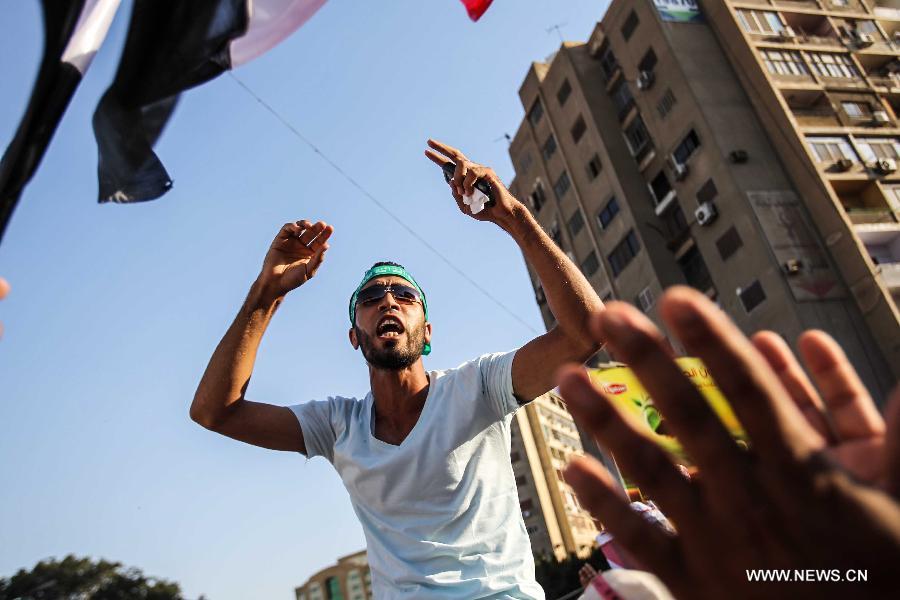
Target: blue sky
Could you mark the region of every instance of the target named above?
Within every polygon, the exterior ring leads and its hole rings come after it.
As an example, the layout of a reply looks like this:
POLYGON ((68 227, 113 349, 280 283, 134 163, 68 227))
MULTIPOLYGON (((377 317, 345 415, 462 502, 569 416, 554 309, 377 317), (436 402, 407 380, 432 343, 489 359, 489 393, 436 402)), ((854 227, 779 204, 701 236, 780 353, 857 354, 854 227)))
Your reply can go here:
MULTIPOLYGON (((73 553, 117 560, 180 583, 190 598, 203 593, 212 599, 291 598, 293 588, 336 558, 364 547, 364 538, 339 479, 326 461, 256 449, 206 432, 188 419, 188 406, 208 358, 239 307, 272 238, 283 222, 304 218, 327 220, 336 227, 327 259, 315 280, 287 298, 264 340, 247 397, 286 405, 335 394, 362 395, 369 389, 364 361, 347 342, 346 300, 365 269, 377 259, 404 262, 428 293, 435 340, 425 368, 448 368, 483 353, 518 347, 533 335, 527 327, 498 308, 347 183, 226 76, 186 94, 157 149, 176 184, 163 199, 137 206, 97 205, 96 152, 89 119, 118 62, 130 8, 126 0, 105 43, 73 101, 34 180, 29 185, 0 248, 0 274, 10 281, 13 293, 0 306, 5 329, 0 352, 0 576, 46 558, 73 553)), ((460 215, 438 170, 421 154, 429 135, 456 145, 509 180, 513 173, 501 135, 514 132, 524 113, 516 93, 531 61, 544 59, 559 46, 559 37, 546 29, 560 23, 566 39, 585 40, 608 3, 594 0, 499 0, 478 24, 470 23, 457 0, 332 0, 294 37, 235 73, 382 202, 536 331, 542 327, 521 255, 501 230, 460 215)), ((0 146, 9 142, 25 108, 42 50, 39 2, 4 1, 0 29, 0 146)))

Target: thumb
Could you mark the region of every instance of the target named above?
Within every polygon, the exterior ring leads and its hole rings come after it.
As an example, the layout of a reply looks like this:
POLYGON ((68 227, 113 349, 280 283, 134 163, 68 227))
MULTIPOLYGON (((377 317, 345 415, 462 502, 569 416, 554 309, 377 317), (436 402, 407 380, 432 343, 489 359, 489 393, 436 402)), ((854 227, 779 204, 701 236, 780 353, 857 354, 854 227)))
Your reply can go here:
POLYGON ((896 499, 900 499, 900 386, 898 384, 890 395, 885 409, 886 427, 885 447, 886 455, 887 481, 887 492, 896 499))

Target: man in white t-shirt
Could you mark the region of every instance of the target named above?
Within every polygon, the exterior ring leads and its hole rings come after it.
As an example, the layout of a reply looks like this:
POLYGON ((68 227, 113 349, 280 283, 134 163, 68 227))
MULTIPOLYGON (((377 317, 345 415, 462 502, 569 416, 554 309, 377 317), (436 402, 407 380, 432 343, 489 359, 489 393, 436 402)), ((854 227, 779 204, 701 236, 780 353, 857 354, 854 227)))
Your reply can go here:
POLYGON ((251 401, 244 398, 261 337, 283 297, 312 278, 323 261, 332 228, 322 222, 301 221, 285 224, 271 245, 260 274, 240 312, 212 356, 191 406, 191 417, 205 427, 238 440, 268 448, 325 457, 337 469, 366 535, 373 589, 377 598, 544 598, 543 592, 535 580, 532 553, 519 506, 510 458, 510 425, 515 409, 554 387, 554 371, 564 363, 585 361, 599 349, 586 333, 588 317, 603 305, 583 275, 546 234, 525 207, 511 195, 491 169, 472 163, 460 151, 430 139, 426 155, 438 165, 456 164, 449 185, 460 210, 478 220, 496 223, 513 238, 538 276, 558 325, 514 352, 484 355, 451 370, 425 372, 421 355, 430 352, 431 330, 425 294, 410 273, 397 263, 378 263, 368 270, 349 301, 350 343, 362 352, 369 368, 371 391, 362 399, 336 397, 285 408, 251 401), (493 204, 474 215, 466 202, 479 180, 490 183, 493 204))

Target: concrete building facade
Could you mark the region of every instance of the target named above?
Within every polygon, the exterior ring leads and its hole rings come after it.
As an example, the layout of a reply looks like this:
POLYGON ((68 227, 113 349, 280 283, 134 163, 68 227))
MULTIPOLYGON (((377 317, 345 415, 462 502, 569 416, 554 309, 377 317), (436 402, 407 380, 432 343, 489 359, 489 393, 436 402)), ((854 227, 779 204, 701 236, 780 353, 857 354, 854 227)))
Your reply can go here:
MULTIPOLYGON (((519 93, 526 115, 509 148, 516 174, 510 190, 528 203, 539 222, 580 267, 601 296, 633 302, 657 322, 655 301, 667 286, 686 283, 714 298, 745 332, 772 328, 792 343, 804 329, 823 328, 839 340, 873 394, 882 399, 900 375, 900 320, 896 301, 900 296, 900 239, 900 139, 896 110, 900 109, 899 47, 894 41, 900 11, 860 0, 726 1, 614 0, 586 43, 564 43, 549 61, 531 65, 519 93)), ((533 272, 536 298, 548 329, 555 323, 533 272)))
POLYGON ((371 586, 371 576, 367 559, 367 554, 365 550, 338 559, 337 563, 318 572, 311 577, 302 586, 295 588, 295 594, 296 600, 371 600, 373 596, 371 586))
POLYGON ((591 553, 598 532, 590 515, 580 504, 571 487, 563 480, 562 471, 572 457, 583 453, 582 442, 573 419, 558 396, 548 393, 536 399, 517 412, 512 425, 511 459, 519 496, 520 505, 534 555, 560 560, 573 553, 584 558, 591 553))

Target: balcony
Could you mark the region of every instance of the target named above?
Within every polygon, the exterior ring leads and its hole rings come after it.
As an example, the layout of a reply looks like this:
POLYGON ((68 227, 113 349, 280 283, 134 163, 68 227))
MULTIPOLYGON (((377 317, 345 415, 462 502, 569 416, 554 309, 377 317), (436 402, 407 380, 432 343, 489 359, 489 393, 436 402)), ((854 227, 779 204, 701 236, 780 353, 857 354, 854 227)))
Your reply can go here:
POLYGON ((823 92, 816 90, 794 90, 790 91, 783 91, 784 96, 792 115, 800 127, 806 128, 825 127, 841 127, 841 122, 839 116, 835 111, 828 97, 823 92))
POLYGON ((895 223, 891 224, 878 224, 858 226, 854 228, 876 266, 876 270, 883 285, 893 292, 900 291, 900 224, 895 223))
POLYGON ((806 46, 822 46, 829 50, 843 45, 836 31, 832 26, 829 20, 823 15, 784 12, 782 15, 789 32, 793 34, 785 39, 794 43, 799 43, 806 46))
POLYGON ((896 263, 878 264, 876 269, 882 284, 892 292, 900 291, 900 262, 896 263))
POLYGON ((877 18, 891 20, 900 20, 900 8, 898 8, 895 0, 874 0, 874 13, 877 18))
POLYGON ((818 3, 814 0, 775 0, 774 4, 780 8, 796 8, 814 10, 819 10, 818 3))
POLYGON ((855 225, 883 224, 885 223, 892 224, 897 222, 894 213, 887 209, 845 207, 845 210, 851 222, 855 225))

